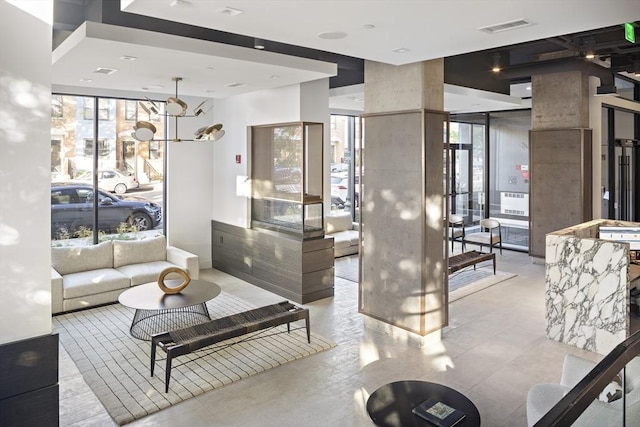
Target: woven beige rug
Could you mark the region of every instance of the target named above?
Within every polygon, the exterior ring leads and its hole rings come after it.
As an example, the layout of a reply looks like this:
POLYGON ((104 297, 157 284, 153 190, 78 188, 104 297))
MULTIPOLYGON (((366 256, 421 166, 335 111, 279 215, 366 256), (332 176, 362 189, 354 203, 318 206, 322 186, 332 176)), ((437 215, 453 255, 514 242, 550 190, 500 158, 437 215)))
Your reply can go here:
MULTIPOLYGON (((169 392, 164 393, 164 352, 159 352, 160 359, 155 368, 154 377, 149 377, 150 343, 130 337, 129 330, 134 311, 119 304, 106 306, 53 317, 53 323, 62 344, 82 374, 86 382, 118 424, 122 425, 143 417, 200 394, 255 374, 336 346, 334 342, 312 332, 311 343, 307 343, 304 321, 293 323, 291 333, 286 333, 286 324, 266 332, 268 337, 242 342, 242 337, 227 341, 236 343, 214 354, 206 350, 174 359, 169 392)), ((223 292, 207 304, 212 319, 222 317, 256 307, 235 296, 223 292)))

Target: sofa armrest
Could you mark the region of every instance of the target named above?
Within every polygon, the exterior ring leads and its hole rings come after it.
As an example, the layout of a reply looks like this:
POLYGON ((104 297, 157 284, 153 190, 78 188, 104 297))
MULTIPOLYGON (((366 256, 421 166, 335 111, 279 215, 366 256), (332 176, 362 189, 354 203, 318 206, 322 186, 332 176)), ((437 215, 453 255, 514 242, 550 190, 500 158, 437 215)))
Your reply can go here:
POLYGON ((360 230, 360 226, 359 222, 353 222, 352 229, 358 231, 360 230))
POLYGON ((167 246, 167 261, 180 267, 186 270, 189 275, 192 279, 199 279, 199 257, 182 249, 172 246, 167 246))
POLYGON ((51 300, 52 314, 59 313, 63 311, 63 279, 61 275, 51 266, 51 300))
POLYGON ((563 369, 560 383, 566 387, 572 388, 580 382, 598 363, 570 354, 566 354, 563 365, 563 369))

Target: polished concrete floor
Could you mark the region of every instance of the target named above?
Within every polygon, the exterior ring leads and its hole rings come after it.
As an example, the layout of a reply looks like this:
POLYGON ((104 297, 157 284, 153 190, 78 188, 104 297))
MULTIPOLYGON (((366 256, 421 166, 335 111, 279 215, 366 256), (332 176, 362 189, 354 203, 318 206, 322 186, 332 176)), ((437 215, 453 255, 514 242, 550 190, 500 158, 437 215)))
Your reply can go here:
MULTIPOLYGON (((136 426, 371 426, 365 407, 368 396, 380 386, 397 380, 414 379, 441 383, 457 389, 473 401, 480 411, 483 427, 503 427, 526 426, 526 394, 533 384, 559 381, 564 354, 572 353, 598 361, 601 356, 546 339, 544 331, 544 265, 533 263, 528 255, 505 250, 497 259, 499 270, 515 273, 516 277, 454 302, 450 307, 450 326, 445 328, 441 344, 420 349, 364 327, 362 315, 357 313, 357 284, 340 278, 335 280, 335 296, 309 304, 312 330, 337 342, 337 347, 267 371, 188 400, 130 424, 136 426)), ((61 346, 60 381, 60 421, 62 426, 110 426, 115 424, 85 383, 65 351, 61 346)), ((214 281, 225 291, 241 297, 257 305, 279 302, 282 298, 216 270, 203 270, 201 278, 214 281)))

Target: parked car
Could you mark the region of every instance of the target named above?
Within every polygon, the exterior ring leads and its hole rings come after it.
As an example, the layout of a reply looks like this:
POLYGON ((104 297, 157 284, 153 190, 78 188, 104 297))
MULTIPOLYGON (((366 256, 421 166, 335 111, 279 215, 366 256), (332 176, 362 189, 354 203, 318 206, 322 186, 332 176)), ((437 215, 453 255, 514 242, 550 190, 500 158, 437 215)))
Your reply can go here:
MULTIPOLYGON (((83 184, 68 183, 52 183, 51 190, 51 222, 52 234, 56 237, 61 231, 72 235, 82 227, 93 229, 93 200, 94 192, 92 186, 83 184)), ((98 229, 109 232, 114 231, 123 223, 134 226, 139 230, 150 230, 158 226, 162 221, 162 211, 159 205, 139 197, 124 197, 107 193, 103 191, 98 191, 98 229)))
POLYGON ((331 194, 332 198, 336 197, 346 202, 348 195, 348 176, 344 176, 336 174, 331 174, 331 194))
MULTIPOLYGON (((348 191, 349 185, 349 179, 347 173, 340 173, 336 174, 331 174, 331 194, 332 198, 338 198, 344 201, 349 201, 349 195, 348 191)), ((359 182, 359 175, 355 175, 354 194, 354 206, 359 206, 359 193, 360 189, 359 182)))
MULTIPOLYGON (((134 189, 139 187, 139 183, 134 175, 116 170, 103 170, 98 172, 98 184, 101 189, 119 194, 124 194, 130 189, 134 189)), ((92 182, 93 178, 93 174, 90 171, 86 171, 77 177, 78 180, 92 182)))

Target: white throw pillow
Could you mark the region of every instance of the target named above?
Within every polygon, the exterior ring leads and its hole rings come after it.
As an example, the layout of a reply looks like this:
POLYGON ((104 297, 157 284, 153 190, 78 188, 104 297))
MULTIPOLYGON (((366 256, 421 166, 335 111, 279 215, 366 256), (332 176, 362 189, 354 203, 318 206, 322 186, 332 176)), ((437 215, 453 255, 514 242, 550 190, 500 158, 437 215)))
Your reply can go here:
POLYGON ((105 268, 113 268, 113 259, 112 244, 110 240, 96 245, 85 246, 55 247, 52 248, 52 266, 58 273, 62 275, 105 268))
POLYGON ((162 261, 166 260, 166 240, 164 235, 148 239, 131 241, 113 240, 113 266, 116 268, 126 265, 157 261, 162 261))

